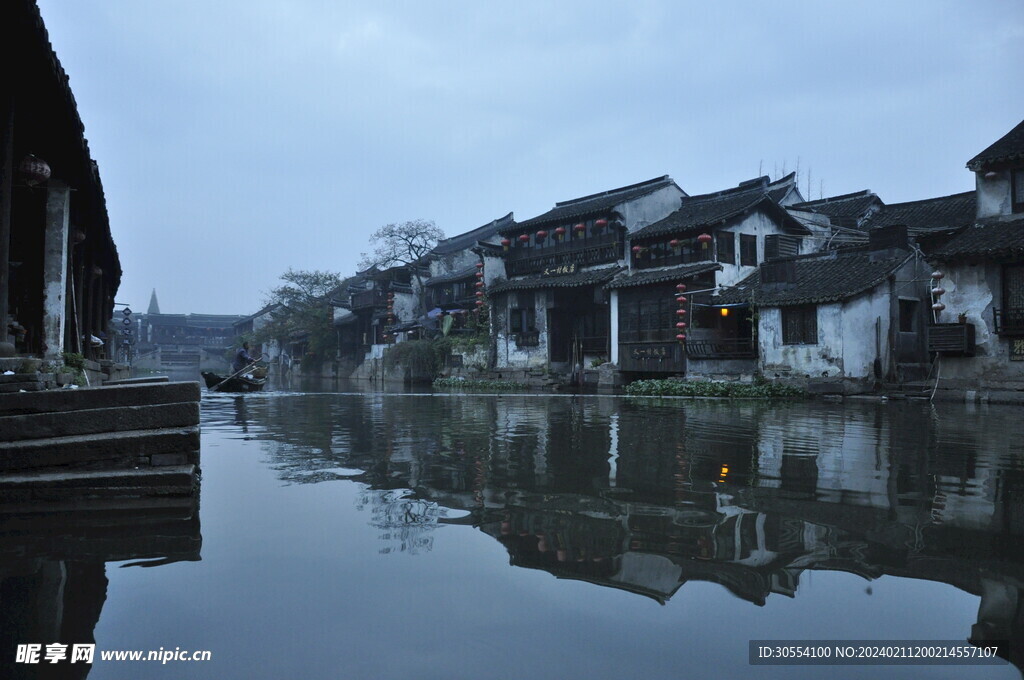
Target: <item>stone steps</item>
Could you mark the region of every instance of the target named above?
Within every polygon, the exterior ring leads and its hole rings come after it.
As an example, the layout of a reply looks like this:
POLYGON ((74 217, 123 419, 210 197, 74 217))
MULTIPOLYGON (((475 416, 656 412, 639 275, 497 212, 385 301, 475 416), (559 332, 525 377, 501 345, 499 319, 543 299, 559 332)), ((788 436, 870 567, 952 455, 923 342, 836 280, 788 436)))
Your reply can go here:
POLYGON ((163 404, 186 402, 200 402, 199 382, 164 382, 152 384, 136 384, 41 391, 32 393, 0 394, 0 416, 39 413, 71 411, 75 410, 163 404))
POLYGON ((162 429, 195 425, 199 419, 199 405, 196 401, 167 404, 84 409, 69 411, 0 416, 0 442, 21 441, 35 439, 85 435, 133 430, 162 429))
POLYGON ((0 443, 0 473, 59 466, 69 466, 83 468, 104 466, 112 469, 167 465, 198 464, 199 438, 199 426, 123 431, 119 432, 44 438, 0 443))
POLYGON ((7 504, 11 502, 43 500, 65 502, 77 499, 161 496, 189 496, 193 491, 197 482, 196 467, 188 464, 140 470, 136 469, 84 471, 48 471, 5 475, 0 490, 0 513, 12 511, 7 504))

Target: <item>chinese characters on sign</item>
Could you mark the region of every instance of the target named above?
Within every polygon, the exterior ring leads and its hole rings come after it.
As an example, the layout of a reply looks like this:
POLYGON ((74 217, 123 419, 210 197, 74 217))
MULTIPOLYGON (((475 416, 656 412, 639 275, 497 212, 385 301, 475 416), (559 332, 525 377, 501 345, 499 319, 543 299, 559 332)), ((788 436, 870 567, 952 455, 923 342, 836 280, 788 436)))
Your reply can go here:
POLYGON ((550 276, 570 274, 576 273, 576 264, 572 263, 555 267, 551 267, 545 268, 542 272, 542 276, 550 276))
POLYGON ((1024 338, 1012 338, 1010 345, 1010 361, 1024 361, 1024 338))
POLYGON ((652 347, 640 347, 632 349, 632 358, 637 360, 646 359, 657 359, 666 358, 671 356, 671 351, 665 345, 652 347))

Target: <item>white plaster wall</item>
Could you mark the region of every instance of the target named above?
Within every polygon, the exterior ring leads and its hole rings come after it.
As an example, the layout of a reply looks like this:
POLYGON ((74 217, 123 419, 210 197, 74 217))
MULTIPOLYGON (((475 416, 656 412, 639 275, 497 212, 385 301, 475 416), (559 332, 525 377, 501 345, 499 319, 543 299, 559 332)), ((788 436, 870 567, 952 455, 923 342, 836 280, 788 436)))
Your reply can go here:
POLYGON ((1007 215, 1012 212, 1011 199, 1011 175, 1010 170, 997 171, 992 179, 986 179, 984 172, 976 173, 977 216, 979 219, 1001 215, 1007 215))
MULTIPOLYGON (((725 229, 716 230, 716 234, 725 233, 755 235, 757 239, 757 263, 764 261, 765 236, 785 233, 771 217, 759 210, 752 213, 739 222, 725 229)), ((716 276, 716 280, 719 286, 732 286, 756 270, 756 266, 745 266, 738 264, 721 263, 723 268, 716 276)), ((735 258, 737 263, 741 261, 740 240, 738 236, 734 236, 735 244, 735 258)))
POLYGON ((939 318, 939 322, 954 322, 960 312, 967 313, 967 322, 975 326, 976 351, 974 357, 942 356, 940 372, 941 380, 949 386, 957 386, 955 381, 963 381, 963 387, 1019 387, 1024 380, 1024 362, 1009 360, 1011 338, 997 336, 994 331, 993 308, 1001 305, 1001 265, 991 263, 983 265, 960 265, 939 267, 947 275, 940 282, 946 292, 941 301, 947 306, 939 318))
POLYGON ((843 315, 841 332, 845 330, 845 335, 842 339, 842 351, 844 376, 854 378, 868 378, 874 376, 874 361, 876 356, 880 359, 883 370, 888 366, 889 350, 890 308, 889 282, 884 282, 865 295, 859 296, 843 303, 843 315))
POLYGON ((418 316, 418 297, 415 293, 395 293, 393 308, 396 321, 395 324, 412 320, 418 316))
POLYGON ((515 341, 508 332, 508 296, 503 296, 503 303, 495 311, 505 315, 501 326, 502 332, 496 334, 496 368, 516 368, 525 369, 546 367, 548 362, 547 307, 547 293, 543 291, 535 291, 535 313, 536 325, 539 335, 539 344, 535 347, 518 348, 515 341))
POLYGON ((681 190, 674 185, 670 185, 633 201, 617 205, 614 210, 621 214, 627 231, 631 233, 666 217, 680 207, 683 194, 681 190))
POLYGON ((496 280, 506 280, 505 259, 500 257, 495 257, 485 256, 483 259, 485 265, 483 270, 485 286, 489 288, 496 280))
POLYGON ((784 345, 782 339, 781 308, 763 308, 759 310, 758 338, 762 372, 768 377, 828 377, 867 378, 874 376, 874 362, 876 355, 876 319, 883 367, 887 366, 889 324, 890 320, 888 286, 887 282, 878 286, 869 293, 845 302, 817 305, 818 345, 784 345))
POLYGON ((842 312, 840 303, 818 305, 817 327, 818 333, 818 345, 784 345, 782 339, 781 308, 760 308, 758 340, 763 373, 768 377, 802 377, 806 375, 813 377, 838 377, 843 375, 842 342, 842 312))

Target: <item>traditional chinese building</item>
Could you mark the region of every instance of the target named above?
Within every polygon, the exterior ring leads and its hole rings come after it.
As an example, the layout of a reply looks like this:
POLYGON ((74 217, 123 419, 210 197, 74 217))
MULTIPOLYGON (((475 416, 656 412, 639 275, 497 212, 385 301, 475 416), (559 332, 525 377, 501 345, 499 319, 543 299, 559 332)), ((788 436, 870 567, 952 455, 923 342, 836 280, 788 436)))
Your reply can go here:
POLYGON ((608 283, 617 322, 612 326, 612 359, 624 373, 632 375, 753 373, 757 347, 752 336, 753 321, 749 309, 739 302, 727 306, 717 303, 713 295, 720 287, 732 285, 755 270, 765 258, 796 254, 818 247, 809 237, 815 232, 789 214, 783 205, 803 200, 795 185, 795 174, 773 182, 764 176, 720 192, 684 197, 680 207, 667 216, 630 234, 629 267, 608 283))
POLYGON ((488 288, 496 345, 496 368, 545 368, 557 373, 577 373, 586 366, 608 360, 612 353, 611 308, 605 286, 626 264, 626 244, 629 234, 660 220, 678 208, 685 194, 670 177, 664 176, 644 182, 558 203, 551 211, 501 230, 505 281, 497 281, 488 288))
POLYGON ((7 68, 0 89, 0 343, 1 355, 15 353, 60 361, 62 352, 80 352, 92 360, 108 358, 107 330, 122 272, 117 250, 111 236, 103 188, 65 72, 51 46, 36 3, 30 0, 11 0, 0 5, 0 39, 7 68))
POLYGON ((931 255, 942 277, 935 285, 945 292, 933 296, 940 307, 930 331, 930 349, 940 355, 940 387, 971 391, 968 397, 1019 400, 1014 391, 1024 388, 1024 121, 970 160, 966 165, 976 176, 976 221, 931 255))
POLYGON ((813 390, 849 393, 868 391, 883 381, 897 381, 904 363, 915 367, 925 362, 924 331, 928 313, 927 264, 911 247, 905 228, 872 229, 868 245, 774 259, 763 263, 755 272, 716 298, 716 309, 729 310, 743 304, 753 320, 757 359, 755 371, 770 379, 791 379, 813 390))

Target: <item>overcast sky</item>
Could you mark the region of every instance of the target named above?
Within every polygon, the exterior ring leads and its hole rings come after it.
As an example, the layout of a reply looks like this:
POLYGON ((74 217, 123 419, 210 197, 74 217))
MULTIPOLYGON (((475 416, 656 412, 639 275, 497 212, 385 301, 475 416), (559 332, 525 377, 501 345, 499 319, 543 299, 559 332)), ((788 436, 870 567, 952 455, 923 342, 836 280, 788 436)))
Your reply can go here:
POLYGON ((1024 4, 1020 0, 803 2, 480 2, 337 2, 333 0, 38 0, 53 44, 68 74, 105 187, 111 224, 125 273, 117 299, 143 312, 155 287, 163 313, 252 313, 288 267, 352 273, 370 232, 389 222, 431 218, 451 237, 512 211, 523 221, 560 201, 668 174, 690 195, 724 189, 762 173, 775 177, 800 166, 801 192, 814 198, 872 188, 888 203, 946 195, 974 188, 964 162, 1024 119, 1024 4))

